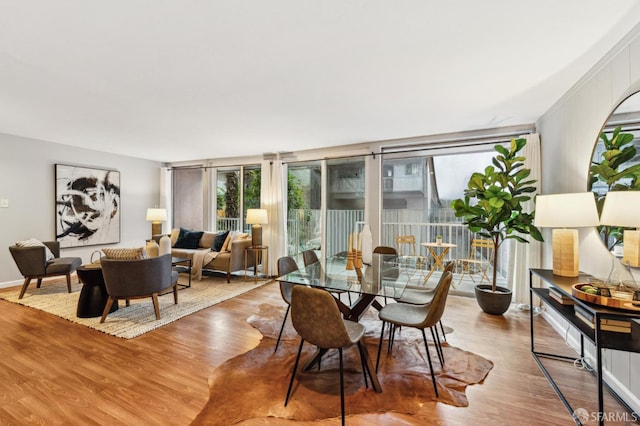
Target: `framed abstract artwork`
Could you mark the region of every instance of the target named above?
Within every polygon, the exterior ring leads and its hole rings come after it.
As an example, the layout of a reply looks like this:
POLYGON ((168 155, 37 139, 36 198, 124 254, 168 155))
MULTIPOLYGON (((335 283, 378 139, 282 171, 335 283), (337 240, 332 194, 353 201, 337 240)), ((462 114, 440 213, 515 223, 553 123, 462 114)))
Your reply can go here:
POLYGON ((116 170, 109 170, 60 164, 55 164, 55 190, 56 238, 62 248, 87 246, 103 244, 118 243, 120 239, 120 172, 116 170))

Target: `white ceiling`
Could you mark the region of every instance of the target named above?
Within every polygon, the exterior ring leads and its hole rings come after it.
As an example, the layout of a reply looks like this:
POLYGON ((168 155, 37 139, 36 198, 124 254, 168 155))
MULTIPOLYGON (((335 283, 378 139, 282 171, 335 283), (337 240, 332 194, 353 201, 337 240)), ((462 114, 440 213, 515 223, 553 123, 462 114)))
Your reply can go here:
POLYGON ((550 107, 640 20, 640 2, 633 0, 481 0, 106 0, 0 0, 0 132, 167 162, 279 152, 510 125, 532 123, 550 107))

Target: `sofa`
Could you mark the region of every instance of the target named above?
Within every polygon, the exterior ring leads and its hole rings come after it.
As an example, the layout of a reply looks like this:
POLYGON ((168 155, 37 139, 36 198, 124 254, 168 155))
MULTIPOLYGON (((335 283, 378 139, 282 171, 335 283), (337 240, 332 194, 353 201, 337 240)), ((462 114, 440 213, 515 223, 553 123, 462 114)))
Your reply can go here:
MULTIPOLYGON (((217 233, 204 231, 195 231, 182 228, 172 230, 171 237, 171 253, 172 257, 188 258, 192 260, 192 277, 200 280, 203 270, 222 272, 227 274, 227 282, 230 282, 231 272, 245 270, 245 249, 251 245, 251 239, 249 234, 233 231, 229 232, 223 231, 217 233)), ((246 267, 254 267, 254 261, 253 256, 248 256, 246 267)))

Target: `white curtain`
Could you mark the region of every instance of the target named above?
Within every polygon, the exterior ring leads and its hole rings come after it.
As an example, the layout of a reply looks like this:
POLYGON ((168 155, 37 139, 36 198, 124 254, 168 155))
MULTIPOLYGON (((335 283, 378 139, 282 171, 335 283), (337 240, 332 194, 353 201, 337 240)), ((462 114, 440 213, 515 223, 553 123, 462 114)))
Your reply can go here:
POLYGON ((172 170, 163 166, 160 170, 160 202, 159 207, 167 209, 167 220, 163 227, 163 233, 171 233, 173 224, 172 195, 172 170))
POLYGON ((266 209, 268 217, 268 224, 263 226, 263 241, 269 248, 268 271, 270 276, 277 276, 277 259, 285 255, 287 237, 286 234, 287 229, 286 224, 286 196, 286 178, 286 165, 282 164, 279 156, 274 160, 263 160, 261 168, 261 208, 266 209))
MULTIPOLYGON (((512 284, 513 300, 515 304, 529 305, 529 268, 539 268, 541 264, 541 254, 542 244, 529 236, 524 236, 530 241, 529 244, 518 243, 514 240, 510 240, 510 250, 508 276, 508 282, 512 284)), ((534 179, 537 181, 535 185, 538 190, 541 186, 540 139, 538 134, 529 134, 520 137, 527 139, 527 143, 522 152, 525 157, 525 167, 531 169, 530 179, 534 179)), ((527 213, 534 210, 535 205, 533 199, 538 191, 531 194, 532 199, 524 204, 524 209, 527 213)))

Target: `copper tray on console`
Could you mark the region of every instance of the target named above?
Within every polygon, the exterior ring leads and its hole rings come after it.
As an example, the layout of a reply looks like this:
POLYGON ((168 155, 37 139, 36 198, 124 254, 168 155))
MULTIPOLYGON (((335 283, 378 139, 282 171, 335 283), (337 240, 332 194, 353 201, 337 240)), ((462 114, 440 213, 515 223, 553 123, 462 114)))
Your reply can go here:
POLYGON ((594 286, 594 283, 581 283, 572 285, 572 296, 586 302, 603 306, 609 308, 620 309, 632 311, 640 311, 640 300, 632 303, 631 294, 628 298, 624 297, 616 296, 616 292, 612 291, 612 297, 607 297, 599 295, 590 294, 580 290, 584 286, 594 286))

